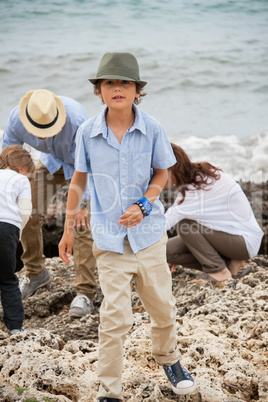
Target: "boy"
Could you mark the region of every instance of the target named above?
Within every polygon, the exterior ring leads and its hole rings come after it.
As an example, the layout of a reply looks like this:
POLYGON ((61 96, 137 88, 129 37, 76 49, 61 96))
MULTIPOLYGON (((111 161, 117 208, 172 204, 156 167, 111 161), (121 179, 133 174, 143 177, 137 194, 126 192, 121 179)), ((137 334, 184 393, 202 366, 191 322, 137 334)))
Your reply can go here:
POLYGON ((83 124, 79 130, 77 141, 75 172, 72 180, 68 197, 65 230, 59 246, 59 256, 68 264, 73 242, 73 228, 78 207, 87 183, 88 173, 91 198, 91 225, 94 242, 93 250, 98 266, 100 284, 104 297, 100 311, 98 374, 100 382, 100 387, 97 397, 100 401, 121 401, 123 397, 121 381, 124 341, 133 321, 131 305, 131 279, 134 278, 137 290, 145 308, 151 317, 152 353, 159 364, 163 366, 175 392, 179 394, 187 394, 196 390, 196 385, 189 373, 180 366, 178 350, 176 346, 176 316, 175 299, 172 295, 171 286, 171 276, 166 260, 166 245, 165 220, 162 206, 158 197, 167 180, 167 169, 176 162, 165 132, 158 122, 135 106, 145 94, 141 92, 146 83, 140 80, 138 62, 131 53, 106 53, 101 60, 96 78, 88 80, 94 85, 94 91, 107 106, 103 112, 83 124))

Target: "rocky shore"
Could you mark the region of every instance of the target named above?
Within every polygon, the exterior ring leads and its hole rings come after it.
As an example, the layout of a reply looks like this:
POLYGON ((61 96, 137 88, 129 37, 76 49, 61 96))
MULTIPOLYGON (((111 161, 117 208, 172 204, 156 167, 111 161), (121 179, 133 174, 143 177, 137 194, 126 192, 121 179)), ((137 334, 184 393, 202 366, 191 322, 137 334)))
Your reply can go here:
MULTIPOLYGON (((123 383, 124 387, 125 401, 167 402, 171 401, 192 402, 221 402, 268 401, 268 271, 267 240, 265 236, 260 254, 253 260, 249 261, 253 268, 250 274, 238 280, 232 279, 222 287, 218 287, 209 282, 192 282, 198 275, 197 271, 177 267, 177 271, 173 274, 173 291, 177 301, 177 339, 183 365, 191 372, 198 382, 198 390, 191 395, 178 397, 173 393, 161 367, 157 365, 151 356, 150 329, 150 318, 143 309, 133 284, 132 299, 134 323, 128 334, 125 346, 123 383)), ((95 308, 92 314, 80 319, 71 319, 68 314, 70 303, 75 295, 72 285, 75 275, 73 264, 67 266, 57 257, 46 259, 46 266, 53 276, 50 284, 40 289, 24 302, 26 319, 24 324, 25 332, 11 337, 7 333, 3 324, 0 324, 0 402, 30 402, 53 401, 94 402, 98 386, 97 376, 99 307, 102 299, 102 295, 99 287, 94 301, 95 308)), ((267 237, 267 183, 255 188, 254 193, 249 187, 255 210, 255 214, 260 216, 267 237)), ((57 225, 62 217, 58 216, 53 205, 45 219, 49 222, 55 221, 55 233, 61 233, 57 225)), ((171 202, 172 193, 162 194, 165 205, 171 202)), ((60 207, 64 209, 64 202, 59 197, 54 200, 60 207)), ((24 273, 18 272, 19 277, 24 273)))
MULTIPOLYGON (((209 282, 191 282, 197 275, 196 271, 179 267, 173 275, 173 289, 177 302, 177 339, 183 364, 188 368, 198 381, 198 390, 192 395, 179 397, 173 393, 161 367, 156 364, 150 353, 150 318, 143 309, 133 286, 132 300, 134 317, 134 323, 125 343, 124 368, 123 381, 125 392, 125 401, 167 402, 172 401, 197 402, 217 402, 268 401, 268 391, 268 259, 263 256, 258 256, 251 262, 255 271, 240 280, 231 280, 222 288, 216 287, 209 282)), ((92 314, 80 319, 71 319, 68 315, 68 310, 74 294, 71 284, 75 276, 73 264, 67 266, 57 257, 46 260, 46 267, 50 270, 53 279, 50 284, 40 289, 24 302, 25 308, 25 332, 11 337, 7 334, 3 324, 0 325, 0 402, 64 401, 85 402, 94 402, 98 385, 97 376, 97 363, 99 308, 102 298, 99 288, 95 300, 95 308, 92 314)))

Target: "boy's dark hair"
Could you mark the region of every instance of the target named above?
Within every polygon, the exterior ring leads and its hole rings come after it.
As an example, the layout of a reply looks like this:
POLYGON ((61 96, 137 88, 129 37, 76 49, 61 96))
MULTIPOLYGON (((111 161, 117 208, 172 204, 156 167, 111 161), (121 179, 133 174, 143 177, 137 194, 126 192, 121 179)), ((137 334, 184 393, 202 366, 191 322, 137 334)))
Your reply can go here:
POLYGON ((22 147, 22 145, 11 145, 6 147, 2 150, 2 151, 0 155, 0 169, 4 169, 9 168, 14 171, 18 172, 19 168, 25 168, 28 173, 33 174, 35 170, 35 166, 30 154, 27 150, 22 147))
POLYGON ((205 185, 210 185, 220 178, 220 171, 223 171, 219 168, 214 166, 208 162, 191 162, 188 156, 184 150, 179 146, 172 143, 171 144, 176 160, 176 164, 169 168, 175 178, 177 190, 182 194, 182 198, 178 204, 180 204, 184 201, 186 193, 189 189, 190 184, 197 189, 204 189, 205 185))
MULTIPOLYGON (((136 82, 136 91, 138 95, 139 93, 139 97, 134 99, 134 104, 138 105, 141 101, 143 99, 141 98, 147 95, 147 93, 143 92, 142 91, 142 86, 136 82)), ((95 95, 99 95, 101 91, 101 84, 103 80, 98 80, 94 86, 94 93, 95 95)), ((103 101, 102 99, 102 103, 104 103, 103 101)))

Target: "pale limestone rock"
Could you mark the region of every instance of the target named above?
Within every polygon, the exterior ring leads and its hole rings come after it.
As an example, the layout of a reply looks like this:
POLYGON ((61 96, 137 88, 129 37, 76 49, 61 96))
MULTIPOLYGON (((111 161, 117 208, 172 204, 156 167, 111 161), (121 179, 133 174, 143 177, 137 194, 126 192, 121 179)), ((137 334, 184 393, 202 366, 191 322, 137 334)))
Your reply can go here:
MULTIPOLYGON (((231 280, 222 288, 217 288, 208 282, 188 283, 197 275, 196 271, 179 267, 173 277, 173 288, 177 301, 177 339, 182 363, 198 381, 198 389, 194 394, 180 398, 174 394, 165 376, 162 368, 157 365, 151 355, 150 326, 150 317, 143 309, 133 286, 134 324, 127 337, 125 345, 123 381, 126 401, 139 402, 167 402, 171 401, 192 402, 239 402, 251 400, 267 401, 268 377, 268 323, 267 300, 268 273, 266 266, 267 259, 258 256, 258 271, 240 280, 231 280)), ((44 402, 44 398, 54 402, 94 402, 98 386, 97 376, 99 307, 102 299, 101 290, 97 289, 94 313, 80 319, 71 319, 67 314, 72 299, 75 295, 72 285, 75 276, 73 264, 67 267, 58 257, 46 260, 46 265, 52 274, 53 280, 49 285, 39 289, 35 294, 24 302, 26 314, 25 332, 16 336, 9 337, 2 323, 0 326, 0 402, 23 402, 30 398, 36 398, 36 402, 44 402), (15 386, 28 389, 21 395, 15 390, 15 386)))
POLYGON ((1 355, 1 374, 5 382, 14 387, 27 388, 33 395, 39 391, 46 391, 46 393, 65 396, 65 400, 81 401, 86 394, 88 401, 93 400, 96 390, 96 371, 94 366, 92 366, 92 353, 96 352, 96 347, 91 342, 81 341, 81 345, 69 345, 65 348, 61 338, 52 334, 48 330, 41 329, 39 330, 30 330, 20 334, 1 341, 0 345, 1 355), (89 351, 89 359, 87 354, 89 351))
POLYGON ((267 376, 260 378, 259 383, 259 400, 263 402, 267 402, 268 398, 268 376, 267 376))

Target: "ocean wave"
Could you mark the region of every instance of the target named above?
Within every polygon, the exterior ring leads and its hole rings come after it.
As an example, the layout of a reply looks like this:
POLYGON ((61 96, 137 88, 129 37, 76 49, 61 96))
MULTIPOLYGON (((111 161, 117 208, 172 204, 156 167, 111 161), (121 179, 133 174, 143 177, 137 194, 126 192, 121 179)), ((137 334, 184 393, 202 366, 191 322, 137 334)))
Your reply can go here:
MULTIPOLYGON (((232 135, 228 136, 216 136, 207 138, 192 136, 183 137, 178 141, 173 141, 187 152, 192 161, 207 161, 220 168, 231 175, 236 180, 257 182, 263 182, 268 180, 268 166, 267 162, 268 148, 268 129, 259 135, 243 142, 238 140, 238 138, 232 135)), ((31 153, 34 161, 36 164, 41 153, 31 147, 31 153)), ((2 148, 2 140, 3 130, 0 130, 0 151, 2 148)))
POLYGON ((0 68, 0 75, 2 73, 6 74, 11 73, 11 70, 10 69, 0 68))
POLYGON ((221 89, 230 88, 244 88, 245 86, 249 87, 251 85, 255 85, 255 84, 254 80, 237 78, 230 79, 230 77, 224 81, 222 80, 211 80, 207 75, 207 78, 202 80, 200 79, 201 80, 195 79, 197 80, 187 79, 183 80, 178 84, 182 87, 203 88, 223 88, 221 89))
POLYGON ((232 0, 199 0, 194 2, 171 0, 167 1, 157 0, 139 1, 101 0, 97 2, 89 2, 85 0, 35 0, 18 0, 14 2, 1 2, 1 28, 3 32, 0 49, 0 74, 3 103, 0 112, 0 127, 4 127, 11 110, 27 91, 38 88, 46 88, 57 94, 71 97, 82 103, 91 117, 100 108, 88 82, 88 76, 95 75, 101 56, 107 51, 129 51, 136 55, 140 65, 141 77, 149 83, 145 90, 148 94, 140 107, 159 119, 170 136, 179 138, 186 131, 197 137, 234 134, 241 139, 259 133, 267 124, 268 73, 267 68, 267 42, 268 26, 267 21, 268 1, 232 0))
POLYGON ((217 136, 206 138, 191 136, 183 138, 175 142, 179 145, 188 153, 192 161, 208 161, 231 175, 237 180, 260 182, 268 180, 268 166, 267 162, 268 146, 268 129, 259 135, 251 138, 245 141, 241 141, 236 137, 232 135, 228 136, 217 136))

